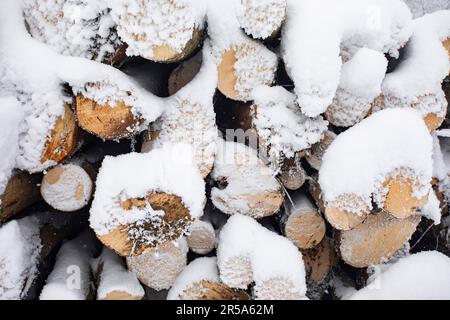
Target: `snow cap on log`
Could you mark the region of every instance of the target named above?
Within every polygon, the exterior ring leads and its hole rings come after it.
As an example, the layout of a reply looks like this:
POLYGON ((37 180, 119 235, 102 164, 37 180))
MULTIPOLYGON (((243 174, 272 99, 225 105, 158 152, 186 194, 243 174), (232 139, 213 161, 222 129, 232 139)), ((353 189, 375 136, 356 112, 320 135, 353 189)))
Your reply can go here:
POLYGON ((368 115, 374 101, 381 93, 381 85, 387 69, 388 62, 383 53, 366 48, 360 48, 348 62, 344 63, 341 70, 340 83, 332 104, 327 108, 326 115, 327 120, 335 126, 349 127, 359 122, 368 115))
POLYGON ((351 300, 435 300, 450 299, 450 258, 443 254, 437 251, 429 251, 427 252, 419 252, 401 259, 386 268, 381 269, 381 272, 375 275, 367 286, 348 297, 351 300))
POLYGON ((38 272, 37 267, 39 256, 42 246, 40 236, 39 224, 36 218, 25 217, 27 218, 11 221, 4 225, 0 229, 0 300, 20 300, 27 291, 27 289, 31 284, 35 278, 38 272))
POLYGON ((222 282, 233 288, 246 289, 249 284, 255 282, 254 293, 255 299, 304 299, 306 294, 305 271, 301 253, 289 240, 263 227, 252 218, 240 215, 233 215, 221 230, 218 249, 218 265, 222 282))
POLYGON ((437 128, 442 124, 445 117, 448 104, 441 86, 443 79, 450 73, 450 61, 449 54, 442 42, 450 37, 450 10, 445 10, 426 15, 413 21, 413 33, 411 39, 406 47, 406 57, 393 72, 387 75, 383 85, 383 101, 381 108, 409 106, 419 111, 431 131, 437 128))
POLYGON ((92 262, 94 273, 96 273, 98 278, 97 291, 97 300, 141 300, 145 294, 143 287, 139 282, 135 273, 127 271, 121 257, 120 257, 105 247, 104 246, 101 255, 92 262))
POLYGON ((216 124, 216 118, 213 103, 213 98, 217 83, 217 69, 215 64, 211 55, 209 43, 205 43, 203 51, 203 59, 202 66, 199 72, 192 81, 182 88, 174 95, 167 99, 162 116, 155 122, 150 125, 150 130, 157 138, 147 143, 146 149, 156 148, 161 146, 168 142, 182 142, 190 144, 194 147, 195 153, 195 159, 201 173, 204 178, 209 174, 213 166, 218 130, 216 124))
POLYGON ((208 1, 207 16, 208 24, 208 32, 218 68, 218 87, 219 91, 232 100, 247 101, 251 100, 251 91, 256 87, 260 85, 271 85, 274 81, 278 62, 276 54, 272 52, 262 44, 247 37, 240 27, 236 15, 236 1, 224 0, 217 0, 213 1, 208 1))
POLYGON ((177 238, 186 232, 191 220, 197 218, 202 215, 205 202, 205 184, 194 161, 192 147, 185 144, 166 144, 162 147, 153 150, 148 153, 131 153, 114 157, 105 157, 96 180, 96 190, 90 213, 90 223, 97 235, 104 244, 123 256, 142 253, 146 249, 177 238))
POLYGON ((399 217, 407 217, 423 205, 430 190, 430 185, 433 167, 432 154, 433 147, 432 138, 424 122, 416 111, 409 109, 390 109, 378 112, 365 119, 337 137, 325 152, 319 174, 319 182, 326 208, 325 214, 332 211, 345 212, 360 216, 368 213, 372 208, 372 198, 379 208, 384 208, 392 214, 399 217))
POLYGON ((279 210, 283 200, 283 196, 280 185, 274 177, 274 173, 270 168, 266 166, 262 160, 258 158, 257 151, 243 144, 235 142, 225 141, 219 138, 212 177, 219 185, 223 184, 225 188, 215 187, 211 189, 211 199, 215 207, 223 212, 231 215, 236 214, 242 214, 257 218, 273 215, 279 210))
POLYGON ((182 60, 195 50, 201 41, 204 24, 206 9, 206 0, 160 0, 150 1, 128 0, 113 0, 109 5, 113 8, 111 12, 114 20, 117 24, 117 31, 121 39, 129 45, 126 52, 128 56, 138 56, 159 62, 174 62, 182 60))
POLYGON ((237 2, 236 8, 237 18, 241 27, 249 35, 256 39, 265 39, 275 37, 280 30, 286 16, 286 0, 233 0, 237 2))
POLYGON ((188 265, 178 277, 174 283, 167 296, 167 300, 248 300, 250 297, 243 291, 230 288, 220 282, 216 257, 204 257, 202 258, 197 258, 188 265))
POLYGON ((358 48, 365 47, 398 57, 398 51, 407 41, 411 33, 410 24, 412 17, 408 8, 401 0, 344 0, 339 2, 332 0, 308 0, 304 1, 288 0, 286 21, 283 27, 281 46, 283 57, 287 70, 295 85, 295 91, 298 103, 306 115, 312 117, 322 114, 332 102, 339 84, 339 79, 342 62, 340 56, 341 42, 350 51, 354 51, 358 48))

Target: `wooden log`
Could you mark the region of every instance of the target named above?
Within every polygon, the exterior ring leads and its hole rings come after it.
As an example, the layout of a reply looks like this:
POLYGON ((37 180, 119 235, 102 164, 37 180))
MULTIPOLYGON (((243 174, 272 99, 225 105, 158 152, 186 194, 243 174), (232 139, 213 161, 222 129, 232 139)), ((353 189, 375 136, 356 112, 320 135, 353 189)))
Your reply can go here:
POLYGON ((283 22, 284 22, 286 14, 286 7, 287 5, 286 0, 274 0, 261 2, 257 0, 239 0, 237 7, 237 17, 240 25, 246 33, 256 39, 268 39, 276 37, 279 33, 283 22))
POLYGON ((130 256, 126 258, 127 265, 129 270, 135 273, 140 281, 147 286, 156 290, 161 290, 170 288, 175 280, 185 267, 187 264, 187 257, 188 247, 184 238, 181 238, 176 241, 167 242, 154 249, 148 250, 141 255, 135 256, 130 256))
POLYGON ((281 229, 285 236, 290 240, 300 249, 309 249, 314 247, 321 242, 325 234, 326 228, 324 220, 318 211, 308 198, 303 194, 291 194, 291 197, 285 201, 285 209, 280 218, 280 223, 281 229))
POLYGON ((0 222, 5 222, 21 212, 25 209, 39 200, 40 196, 38 184, 40 180, 40 175, 36 174, 31 175, 23 171, 15 171, 8 181, 5 189, 0 197, 0 222))
POLYGON ((325 212, 325 207, 324 202, 322 198, 322 195, 319 183, 318 184, 318 179, 317 175, 312 175, 308 180, 308 189, 309 193, 314 201, 314 202, 316 206, 320 211, 320 212, 324 214, 325 212))
POLYGON ((216 245, 216 232, 213 226, 209 221, 204 221, 197 218, 190 226, 188 230, 188 234, 186 238, 189 249, 195 253, 203 255, 207 254, 214 250, 216 245))
POLYGON ((113 16, 117 22, 117 30, 119 35, 128 45, 127 54, 130 56, 137 55, 153 61, 166 63, 179 61, 183 60, 195 51, 199 46, 203 38, 203 33, 205 9, 204 4, 200 1, 192 1, 186 2, 175 0, 174 1, 152 2, 133 1, 134 6, 129 6, 127 2, 119 3, 114 7, 112 12, 113 16), (139 24, 139 28, 135 27, 139 24))
POLYGON ((286 189, 292 190, 296 190, 302 187, 306 180, 307 175, 301 164, 302 153, 295 153, 294 157, 290 158, 283 158, 280 165, 279 170, 277 177, 286 189))
POLYGON ((336 137, 335 133, 329 130, 327 130, 324 135, 323 139, 319 142, 315 144, 309 149, 305 152, 305 158, 307 162, 313 169, 318 170, 319 170, 322 162, 322 158, 325 152, 329 145, 333 142, 336 137))
POLYGON ((104 247, 100 256, 94 260, 93 264, 94 274, 97 280, 97 300, 140 300, 144 298, 145 293, 135 274, 126 270, 124 262, 118 255, 104 247))
POLYGON ((80 165, 69 163, 70 164, 59 165, 47 171, 42 180, 40 190, 43 199, 53 208, 64 212, 71 212, 79 210, 88 204, 92 195, 94 186, 93 179, 96 177, 91 177, 90 173, 95 170, 89 163, 85 162, 84 164, 80 165))
POLYGON ((340 230, 350 230, 361 224, 367 217, 370 212, 369 208, 366 205, 359 197, 351 194, 348 194, 340 196, 334 202, 326 204, 324 214, 327 220, 335 229, 340 230), (360 213, 356 213, 352 211, 346 209, 342 209, 340 205, 345 204, 346 206, 360 210, 360 213))
POLYGON ((202 63, 202 54, 199 52, 188 60, 184 61, 177 67, 173 70, 169 77, 168 82, 168 89, 169 95, 173 95, 177 92, 192 80, 200 70, 202 63))
POLYGON ((220 282, 217 266, 217 257, 197 258, 189 264, 177 278, 169 292, 167 298, 169 300, 249 300, 250 296, 245 291, 233 289, 220 282))
POLYGON ((383 211, 374 214, 370 214, 364 222, 353 229, 348 231, 341 231, 337 236, 341 256, 344 262, 356 268, 362 268, 381 263, 385 260, 391 257, 407 242, 415 231, 421 219, 419 215, 413 215, 403 219, 398 219, 383 211))

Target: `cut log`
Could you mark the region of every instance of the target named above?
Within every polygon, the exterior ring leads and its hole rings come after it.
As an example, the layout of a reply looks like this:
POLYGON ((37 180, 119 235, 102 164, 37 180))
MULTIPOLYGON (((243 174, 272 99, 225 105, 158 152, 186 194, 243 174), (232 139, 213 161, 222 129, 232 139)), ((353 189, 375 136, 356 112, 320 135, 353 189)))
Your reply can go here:
POLYGON ((40 196, 38 184, 41 179, 40 175, 36 174, 31 175, 26 172, 18 171, 13 173, 9 180, 3 193, 0 197, 0 223, 10 219, 29 206, 40 200, 40 196))
POLYGON ((187 265, 187 257, 188 247, 184 238, 181 238, 176 241, 167 242, 154 249, 148 250, 141 255, 135 256, 130 256, 126 258, 128 269, 136 274, 138 278, 142 283, 151 288, 157 290, 161 290, 170 288, 178 276, 187 265))
POLYGON ((288 239, 268 230, 251 218, 241 215, 233 215, 221 230, 217 254, 220 278, 224 284, 236 289, 246 289, 250 283, 255 282, 253 293, 256 299, 304 299, 306 293, 305 272, 301 254, 297 248, 288 239))
POLYGON ((307 175, 301 164, 301 159, 302 155, 300 153, 296 153, 293 158, 284 158, 281 163, 277 177, 286 189, 292 190, 296 190, 303 186, 306 180, 307 175))
POLYGON ((100 256, 93 261, 93 267, 97 280, 97 300, 140 300, 144 297, 145 292, 134 273, 127 271, 121 257, 104 247, 100 256))
POLYGON ((81 136, 78 130, 74 113, 70 107, 66 102, 64 105, 64 115, 57 118, 53 128, 42 152, 40 161, 42 165, 48 162, 59 163, 73 154, 79 146, 81 136))
POLYGON ((216 232, 213 226, 210 222, 206 221, 199 220, 195 220, 190 226, 188 230, 188 234, 186 238, 188 246, 194 253, 200 254, 204 255, 209 253, 215 249, 216 243, 216 232))
POLYGON ((198 258, 190 263, 177 278, 169 292, 167 298, 169 300, 250 300, 249 296, 245 291, 233 289, 220 282, 217 266, 217 261, 216 257, 209 257, 207 258, 198 258))
POLYGON ((324 220, 318 211, 308 198, 303 194, 291 194, 291 197, 285 201, 285 209, 280 218, 280 223, 281 229, 285 236, 290 240, 300 249, 309 249, 314 247, 321 242, 325 234, 326 228, 324 220))
POLYGON ((205 4, 201 1, 196 0, 187 2, 178 0, 168 1, 145 2, 133 0, 131 4, 126 1, 121 1, 115 4, 112 8, 113 17, 117 23, 117 30, 120 37, 128 44, 127 55, 132 56, 136 55, 154 61, 167 63, 181 61, 190 55, 200 44, 203 38, 203 31, 205 15, 205 4))
POLYGON ((251 100, 251 91, 256 87, 260 85, 270 85, 274 82, 275 74, 277 67, 277 59, 276 55, 266 48, 262 44, 248 38, 241 29, 235 13, 235 1, 221 0, 208 3, 208 31, 214 51, 217 53, 218 76, 218 87, 219 91, 229 98, 234 100, 245 101, 251 100))
POLYGON ((379 264, 393 256, 410 238, 415 231, 421 219, 417 214, 404 219, 398 219, 383 211, 369 215, 363 223, 349 231, 341 231, 338 236, 339 249, 343 260, 348 264, 356 268, 364 268, 373 265, 379 264))
POLYGON ((327 220, 335 229, 340 230, 350 230, 361 224, 366 218, 370 211, 362 199, 357 196, 351 194, 347 194, 339 197, 333 202, 327 203, 325 209, 324 213, 327 220), (341 208, 345 207, 349 209, 341 208), (354 208, 353 211, 350 209, 354 208))
POLYGON ((191 222, 202 215, 205 202, 205 184, 193 160, 193 151, 190 146, 183 144, 168 144, 147 153, 131 153, 114 157, 105 157, 96 180, 96 189, 90 212, 90 224, 103 244, 122 256, 139 255, 146 250, 177 239, 186 233, 191 222), (180 183, 180 181, 189 181, 189 183, 180 183))
POLYGON ((271 0, 267 1, 251 0, 238 0, 237 9, 237 17, 241 28, 243 28, 246 33, 256 39, 267 39, 276 37, 279 33, 286 16, 286 0, 271 0))
POLYGON ((310 149, 305 152, 305 158, 308 163, 312 168, 316 170, 320 170, 320 167, 322 163, 322 158, 325 152, 329 145, 333 142, 336 137, 336 134, 329 130, 325 132, 323 139, 319 142, 313 145, 310 149))
POLYGON ((90 261, 92 258, 94 246, 89 231, 82 233, 76 238, 63 244, 59 250, 53 270, 48 277, 45 285, 39 297, 40 300, 87 300, 91 298, 93 288, 92 285, 90 261))
POLYGON ((256 218, 260 218, 273 215, 280 209, 283 201, 283 195, 280 186, 274 177, 273 171, 265 165, 263 161, 259 159, 255 150, 242 144, 233 142, 226 142, 219 138, 218 147, 214 164, 214 168, 211 177, 220 185, 211 189, 211 199, 214 205, 223 212, 230 215, 237 214, 243 214, 256 218))
POLYGON ((70 164, 59 165, 49 170, 43 177, 41 184, 40 191, 43 198, 51 207, 60 211, 67 212, 71 212, 79 210, 88 204, 91 198, 93 190, 93 180, 87 170, 82 167, 91 166, 86 162, 84 165, 70 164))
POLYGON ((192 80, 197 75, 201 68, 202 62, 202 56, 201 51, 188 60, 182 62, 179 66, 172 71, 168 80, 168 87, 169 95, 173 95, 177 92, 192 80))

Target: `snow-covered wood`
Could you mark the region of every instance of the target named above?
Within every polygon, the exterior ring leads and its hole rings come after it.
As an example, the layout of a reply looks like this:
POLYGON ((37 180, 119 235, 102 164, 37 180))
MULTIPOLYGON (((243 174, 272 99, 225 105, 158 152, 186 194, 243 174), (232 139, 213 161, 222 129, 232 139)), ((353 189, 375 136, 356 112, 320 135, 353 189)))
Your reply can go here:
POLYGON ((369 215, 363 223, 348 231, 341 231, 338 236, 339 249, 342 259, 348 264, 357 268, 364 268, 372 265, 381 263, 393 256, 411 237, 415 231, 421 219, 420 215, 415 215, 402 219, 395 218, 385 211, 381 211, 369 215))
POLYGON ((295 244, 300 249, 309 249, 314 247, 321 242, 325 234, 326 228, 324 220, 318 211, 308 198, 303 194, 291 194, 288 200, 287 198, 284 206, 285 210, 281 214, 280 221, 281 229, 285 236, 295 244))
POLYGON ((221 230, 217 254, 220 277, 223 283, 233 288, 246 289, 248 285, 254 282, 253 293, 255 299, 304 299, 306 294, 305 271, 301 254, 295 246, 287 239, 263 227, 252 218, 241 215, 233 215, 221 230))
POLYGON ((186 232, 192 219, 198 218, 202 215, 205 202, 205 184, 194 161, 193 147, 185 144, 167 144, 162 147, 146 153, 131 153, 114 157, 105 157, 96 180, 96 189, 90 212, 90 223, 100 240, 108 247, 122 256, 139 255, 147 249, 178 238, 186 232))
POLYGON ((273 215, 280 209, 283 199, 283 195, 280 186, 274 177, 274 172, 265 165, 263 161, 259 159, 255 150, 240 143, 225 141, 219 138, 217 144, 217 151, 211 176, 219 185, 211 189, 211 200, 216 207, 223 212, 231 215, 236 214, 242 214, 257 218, 273 215))
POLYGON ((305 151, 305 158, 307 162, 312 168, 316 170, 320 170, 321 165, 323 156, 325 152, 329 145, 333 142, 336 137, 335 133, 329 130, 327 130, 324 134, 322 139, 318 142, 311 146, 311 148, 305 151))
POLYGON ((209 221, 205 221, 198 219, 193 221, 188 230, 186 238, 189 249, 195 253, 204 255, 209 253, 216 248, 216 232, 213 225, 209 221))
POLYGON ((134 273, 127 271, 124 262, 121 257, 104 247, 99 257, 92 261, 93 271, 97 279, 97 300, 141 300, 145 294, 144 290, 134 273))
POLYGON ((236 13, 236 9, 237 1, 221 0, 207 1, 207 11, 208 33, 210 38, 218 68, 218 90, 232 100, 247 101, 251 100, 251 91, 256 87, 260 85, 271 85, 274 80, 278 62, 277 56, 262 44, 247 37, 240 27, 236 13))
POLYGON ((220 282, 216 257, 204 257, 202 258, 198 258, 191 262, 176 279, 167 296, 167 300, 249 300, 250 298, 248 294, 242 290, 232 289, 220 282))
POLYGON ((172 286, 175 280, 187 265, 187 256, 188 248, 184 236, 174 241, 167 242, 155 248, 147 250, 140 255, 130 256, 126 258, 128 269, 136 274, 139 280, 146 286, 159 291, 159 290, 168 289, 172 286))
POLYGON ((307 178, 307 174, 303 168, 301 161, 303 153, 296 152, 293 157, 289 158, 283 158, 279 165, 277 178, 286 189, 292 190, 296 190, 302 187, 305 182, 307 178))
POLYGON ((110 3, 112 9, 111 13, 114 20, 117 24, 117 31, 120 37, 128 46, 126 52, 128 56, 140 56, 144 58, 159 62, 174 62, 182 60, 192 53, 199 45, 203 38, 203 29, 205 24, 206 0, 173 0, 169 1, 163 0, 150 1, 128 0, 117 0, 110 3))
MULTIPOLYGON (((319 174, 319 181, 325 206, 325 214, 331 224, 330 216, 363 217, 372 210, 372 201, 396 217, 403 218, 409 216, 424 205, 431 187, 431 180, 433 163, 432 158, 432 139, 424 122, 416 111, 404 108, 384 110, 370 116, 337 137, 325 152, 319 174)), ((351 229, 355 224, 349 224, 341 230, 351 229)), ((340 223, 335 223, 335 227, 339 227, 340 223)))

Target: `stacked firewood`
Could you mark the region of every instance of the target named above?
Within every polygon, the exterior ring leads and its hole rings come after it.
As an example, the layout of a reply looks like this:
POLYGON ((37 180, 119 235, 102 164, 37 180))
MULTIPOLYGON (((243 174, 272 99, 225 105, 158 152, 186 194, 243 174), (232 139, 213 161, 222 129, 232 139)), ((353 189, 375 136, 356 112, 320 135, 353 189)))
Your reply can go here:
MULTIPOLYGON (((347 298, 349 291, 369 285, 371 270, 377 266, 391 266, 419 250, 425 226, 434 224, 434 230, 444 231, 449 199, 450 146, 443 133, 450 96, 448 77, 450 70, 450 11, 439 11, 414 20, 407 6, 400 0, 197 0, 106 1, 102 0, 21 0, 5 0, 0 8, 0 57, 0 109, 0 122, 8 139, 0 142, 5 161, 0 163, 0 299, 97 299, 101 300, 180 299, 300 299, 347 298), (371 25, 365 15, 375 7, 377 13, 371 25), (1 36, 14 29, 14 36, 1 36)), ((439 251, 450 253, 445 237, 439 236, 439 251)))

